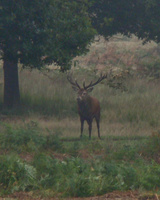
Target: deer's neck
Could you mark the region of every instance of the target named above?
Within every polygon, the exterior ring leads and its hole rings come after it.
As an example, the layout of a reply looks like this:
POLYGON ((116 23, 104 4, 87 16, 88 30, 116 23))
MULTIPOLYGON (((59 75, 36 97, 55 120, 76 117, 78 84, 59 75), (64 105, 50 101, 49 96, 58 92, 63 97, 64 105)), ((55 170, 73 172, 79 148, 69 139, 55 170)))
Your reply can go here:
POLYGON ((89 112, 91 105, 91 99, 93 99, 89 96, 87 96, 86 99, 82 100, 83 101, 78 101, 78 105, 79 109, 82 113, 86 113, 89 112))

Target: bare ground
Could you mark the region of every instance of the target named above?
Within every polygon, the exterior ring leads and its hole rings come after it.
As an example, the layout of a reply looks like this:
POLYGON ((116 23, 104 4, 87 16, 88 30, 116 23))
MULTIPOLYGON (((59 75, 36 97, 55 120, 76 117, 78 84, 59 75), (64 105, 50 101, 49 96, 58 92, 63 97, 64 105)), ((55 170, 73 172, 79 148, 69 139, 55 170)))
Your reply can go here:
POLYGON ((149 193, 140 194, 138 191, 128 191, 124 192, 118 191, 113 191, 115 192, 108 193, 102 196, 91 197, 83 198, 78 198, 80 197, 74 198, 57 198, 59 197, 49 198, 34 197, 33 198, 32 193, 22 192, 17 192, 7 197, 0 198, 0 200, 16 200, 14 199, 21 200, 56 200, 91 200, 159 200, 160 198, 157 194, 149 193))

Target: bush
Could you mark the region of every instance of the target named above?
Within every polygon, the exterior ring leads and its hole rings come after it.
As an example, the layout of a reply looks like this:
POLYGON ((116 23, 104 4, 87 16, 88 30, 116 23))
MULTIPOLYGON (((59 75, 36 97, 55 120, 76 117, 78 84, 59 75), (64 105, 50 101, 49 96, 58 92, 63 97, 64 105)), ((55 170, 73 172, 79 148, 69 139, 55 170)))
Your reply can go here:
POLYGON ((24 125, 24 126, 16 128, 12 125, 6 124, 4 124, 4 131, 0 133, 0 136, 1 148, 8 150, 14 150, 20 152, 27 150, 25 151, 34 151, 36 150, 46 143, 46 137, 43 136, 40 131, 36 123, 35 122, 31 122, 29 123, 24 125))
POLYGON ((32 166, 22 161, 18 156, 12 155, 9 155, 5 156, 0 156, 0 184, 1 192, 4 193, 8 193, 16 191, 23 191, 33 189, 35 186, 36 188, 36 169, 32 166))
POLYGON ((64 149, 62 141, 60 140, 60 136, 63 134, 59 131, 61 130, 56 130, 55 133, 52 132, 48 130, 48 135, 46 137, 47 140, 45 146, 44 144, 45 149, 49 149, 49 148, 56 151, 63 152, 64 149))
POLYGON ((61 196, 76 197, 85 197, 90 196, 101 195, 107 192, 111 192, 115 190, 123 191, 128 190, 135 190, 139 188, 150 190, 154 190, 160 187, 160 166, 154 162, 150 163, 142 161, 138 163, 131 164, 127 162, 122 162, 112 161, 108 162, 100 160, 92 161, 86 161, 79 158, 68 158, 64 160, 58 160, 53 157, 48 155, 45 153, 38 153, 30 165, 22 161, 19 157, 14 155, 0 156, 0 188, 2 193, 8 193, 18 191, 29 191, 37 189, 43 192, 48 190, 47 194, 52 194, 48 191, 52 191, 54 195, 61 194, 61 196))
POLYGON ((42 188, 50 188, 54 186, 57 182, 59 182, 57 177, 59 177, 60 173, 58 172, 62 169, 60 169, 59 161, 50 156, 45 154, 46 153, 39 153, 34 157, 33 166, 36 168, 37 172, 37 180, 42 188))
POLYGON ((160 131, 156 131, 154 132, 153 132, 151 136, 149 138, 147 142, 143 145, 143 149, 142 152, 143 156, 149 160, 155 159, 154 160, 159 162, 160 150, 160 131))

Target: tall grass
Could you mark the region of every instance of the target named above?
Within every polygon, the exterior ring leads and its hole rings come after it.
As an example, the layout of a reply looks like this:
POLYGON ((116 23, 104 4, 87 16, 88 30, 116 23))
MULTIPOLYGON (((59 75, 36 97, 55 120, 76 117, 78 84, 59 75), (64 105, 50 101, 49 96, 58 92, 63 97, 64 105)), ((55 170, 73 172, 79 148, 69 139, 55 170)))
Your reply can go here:
MULTIPOLYGON (((117 90, 108 86, 107 81, 103 81, 103 83, 96 86, 95 87, 91 95, 99 99, 101 106, 101 131, 102 135, 148 135, 155 129, 159 127, 160 109, 159 83, 155 81, 150 82, 145 78, 138 78, 134 76, 124 80, 126 91, 117 90)), ((76 94, 72 89, 66 78, 66 74, 54 73, 47 74, 54 80, 49 79, 38 71, 29 72, 24 69, 20 74, 21 80, 20 80, 22 100, 22 104, 29 116, 36 115, 50 117, 47 121, 54 119, 55 126, 60 129, 66 135, 71 136, 79 134, 74 132, 79 132, 79 120, 76 102, 76 94), (62 123, 58 122, 60 118, 62 123)), ((94 71, 82 70, 75 70, 73 75, 81 84, 84 78, 88 81, 97 79, 99 75, 95 75, 94 71)), ((97 135, 97 131, 94 123, 93 130, 93 135, 97 135)))
MULTIPOLYGON (((139 41, 134 37, 129 40, 118 36, 119 39, 112 38, 110 41, 100 41, 92 44, 90 52, 86 56, 78 57, 76 59, 79 66, 72 69, 74 78, 75 76, 81 85, 84 79, 89 83, 89 81, 97 79, 99 72, 96 70, 101 70, 105 72, 112 67, 115 74, 124 69, 130 70, 130 75, 123 82, 126 91, 119 90, 109 87, 108 83, 105 80, 100 84, 95 87, 91 95, 99 99, 101 106, 101 136, 118 135, 126 135, 130 136, 135 135, 150 135, 152 131, 159 128, 160 108, 159 82, 152 72, 158 72, 157 65, 159 57, 158 53, 158 46, 153 42, 143 46, 141 41, 139 41), (147 61, 147 65, 143 63, 147 61)), ((26 120, 26 118, 32 119, 39 122, 42 126, 42 128, 48 127, 50 129, 58 130, 63 133, 64 136, 79 136, 79 126, 80 126, 76 102, 76 94, 72 89, 66 78, 66 73, 63 74, 56 71, 45 72, 47 76, 36 70, 31 71, 27 69, 19 71, 20 87, 22 106, 20 110, 16 110, 8 111, 3 109, 1 113, 9 116, 20 115, 14 122, 26 120), (51 79, 48 78, 49 75, 51 79)), ((97 132, 95 124, 93 124, 93 136, 97 136, 97 132)), ((3 88, 1 86, 0 90, 1 102, 3 98, 2 95, 3 88)), ((88 130, 85 124, 85 134, 88 134, 88 130)))
POLYGON ((22 104, 26 106, 28 110, 28 112, 33 112, 38 113, 49 116, 49 115, 63 118, 65 116, 74 116, 75 110, 76 110, 75 105, 75 101, 74 97, 70 98, 72 94, 71 93, 72 91, 68 89, 64 75, 60 73, 52 75, 53 74, 48 74, 53 80, 47 79, 49 78, 45 76, 41 73, 33 70, 32 72, 26 70, 22 70, 20 74, 20 84, 21 88, 22 104))

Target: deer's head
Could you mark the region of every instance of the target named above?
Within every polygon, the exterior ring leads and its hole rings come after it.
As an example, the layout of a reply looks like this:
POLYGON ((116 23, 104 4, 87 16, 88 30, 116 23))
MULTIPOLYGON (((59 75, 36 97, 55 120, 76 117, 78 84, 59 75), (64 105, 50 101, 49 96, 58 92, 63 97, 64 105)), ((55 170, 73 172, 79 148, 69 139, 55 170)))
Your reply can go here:
POLYGON ((82 86, 81 88, 76 79, 74 80, 73 81, 72 75, 68 75, 67 78, 70 83, 71 83, 73 90, 77 92, 77 99, 79 102, 84 101, 89 97, 89 93, 93 90, 93 87, 99 83, 104 79, 107 78, 107 74, 103 75, 101 73, 101 75, 98 79, 97 81, 93 82, 91 80, 90 84, 86 85, 84 80, 83 83, 83 88, 82 86))

